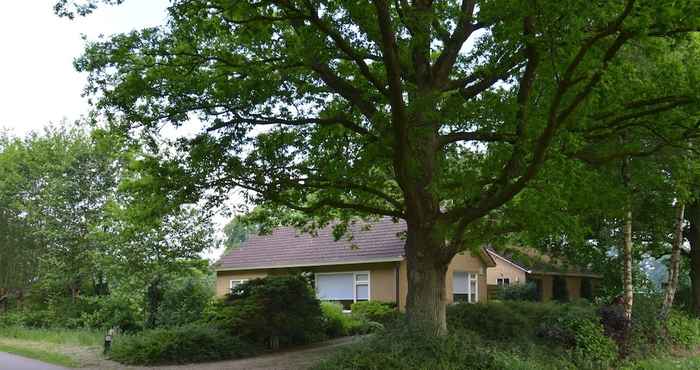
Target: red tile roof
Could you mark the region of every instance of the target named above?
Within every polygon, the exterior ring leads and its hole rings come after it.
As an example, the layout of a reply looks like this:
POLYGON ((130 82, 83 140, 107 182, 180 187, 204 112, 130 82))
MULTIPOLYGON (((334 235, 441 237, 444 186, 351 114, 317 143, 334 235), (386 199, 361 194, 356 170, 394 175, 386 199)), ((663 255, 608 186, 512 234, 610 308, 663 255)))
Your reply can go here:
POLYGON ((404 254, 404 241, 405 221, 396 222, 389 218, 384 218, 374 224, 358 221, 350 225, 347 234, 337 241, 333 237, 331 225, 318 231, 315 237, 307 233, 302 233, 291 227, 276 228, 270 235, 253 235, 237 249, 230 251, 217 262, 216 270, 233 270, 284 267, 326 265, 400 260, 404 254))

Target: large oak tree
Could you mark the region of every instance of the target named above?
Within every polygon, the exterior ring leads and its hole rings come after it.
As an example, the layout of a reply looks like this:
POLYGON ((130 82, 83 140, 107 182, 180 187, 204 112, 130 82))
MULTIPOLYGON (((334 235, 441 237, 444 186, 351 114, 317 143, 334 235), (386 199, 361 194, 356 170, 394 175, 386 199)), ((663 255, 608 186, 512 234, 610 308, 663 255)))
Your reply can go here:
MULTIPOLYGON (((590 161, 640 154, 652 150, 643 139, 622 143, 607 139, 628 128, 679 141, 696 122, 694 81, 698 74, 694 68, 666 55, 673 51, 690 49, 687 34, 700 26, 700 4, 692 0, 561 1, 461 0, 334 1, 330 0, 172 0, 165 25, 92 41, 75 65, 90 75, 86 93, 95 96, 97 109, 125 123, 124 132, 157 136, 163 126, 199 121, 205 126, 200 136, 179 140, 181 171, 191 179, 182 190, 199 195, 209 188, 222 195, 234 188, 244 188, 253 203, 303 212, 316 222, 383 215, 405 220, 409 289, 406 309, 410 318, 429 322, 435 333, 445 333, 445 272, 454 254, 478 246, 501 228, 501 208, 518 195, 551 158, 578 158, 590 161)), ((89 14, 99 0, 78 2, 63 0, 56 5, 59 15, 89 14)))

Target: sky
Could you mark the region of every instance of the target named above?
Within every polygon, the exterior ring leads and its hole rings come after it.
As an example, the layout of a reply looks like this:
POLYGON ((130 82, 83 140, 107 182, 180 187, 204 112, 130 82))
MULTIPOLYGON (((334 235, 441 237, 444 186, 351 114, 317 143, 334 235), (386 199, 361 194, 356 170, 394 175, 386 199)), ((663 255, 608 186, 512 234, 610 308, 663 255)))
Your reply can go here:
POLYGON ((0 0, 0 43, 2 50, 0 61, 0 127, 10 129, 12 133, 19 135, 38 130, 50 122, 59 122, 64 119, 71 121, 79 118, 89 110, 87 99, 80 97, 86 82, 86 76, 75 71, 72 61, 81 54, 84 46, 83 33, 89 40, 95 40, 101 35, 108 35, 162 24, 166 16, 167 0, 127 0, 123 5, 114 7, 104 6, 88 17, 77 17, 73 20, 58 17, 53 12, 54 0, 0 0))
MULTIPOLYGON (((85 44, 83 34, 89 40, 95 40, 99 37, 164 24, 168 0, 127 0, 120 6, 103 6, 87 17, 77 17, 73 20, 56 16, 53 11, 54 0, 0 0, 0 82, 0 129, 8 129, 11 134, 22 136, 32 131, 39 131, 48 124, 75 120, 86 114, 90 108, 86 99, 81 94, 86 83, 86 76, 73 69, 73 60, 81 54, 85 44)), ((214 218, 215 224, 221 229, 228 219, 221 215, 214 218)), ((223 250, 219 249, 204 254, 206 258, 217 259, 223 250)))

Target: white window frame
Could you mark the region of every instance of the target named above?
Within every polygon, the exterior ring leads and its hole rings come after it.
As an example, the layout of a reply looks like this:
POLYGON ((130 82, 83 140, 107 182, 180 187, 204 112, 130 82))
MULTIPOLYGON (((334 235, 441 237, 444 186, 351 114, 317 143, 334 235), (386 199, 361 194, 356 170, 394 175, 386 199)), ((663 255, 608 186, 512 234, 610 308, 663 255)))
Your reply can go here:
MULTIPOLYGON (((315 288, 317 291, 318 283, 318 276, 323 275, 338 275, 343 274, 347 275, 352 274, 353 276, 353 303, 358 302, 357 295, 357 285, 365 285, 365 281, 360 281, 360 284, 358 284, 357 275, 367 275, 367 279, 366 283, 368 292, 367 297, 367 301, 371 301, 371 275, 370 271, 337 271, 335 272, 314 273, 314 278, 315 288)), ((318 297, 318 290, 316 293, 318 299, 326 301, 333 301, 344 300, 346 299, 324 298, 318 297)))
POLYGON ((250 279, 231 279, 229 285, 229 290, 232 291, 233 291, 234 287, 234 282, 237 286, 238 285, 242 284, 248 281, 250 279))
POLYGON ((479 282, 478 273, 469 271, 453 271, 453 298, 455 294, 467 294, 467 303, 479 303, 479 282), (466 284, 467 290, 464 292, 458 291, 454 291, 454 283, 455 273, 462 273, 466 274, 466 284), (475 282, 474 286, 475 288, 473 293, 472 288, 471 282, 473 281, 475 282), (472 294, 475 296, 474 301, 472 301, 472 294))
POLYGON ((497 285, 500 286, 510 286, 510 284, 511 282, 509 277, 501 277, 497 278, 497 285))

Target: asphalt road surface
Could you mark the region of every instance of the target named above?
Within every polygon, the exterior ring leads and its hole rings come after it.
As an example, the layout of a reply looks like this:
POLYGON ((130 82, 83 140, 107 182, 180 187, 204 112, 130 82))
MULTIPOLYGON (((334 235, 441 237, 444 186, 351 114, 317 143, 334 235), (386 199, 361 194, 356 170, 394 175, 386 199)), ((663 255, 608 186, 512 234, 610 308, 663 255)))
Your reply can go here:
POLYGON ((11 354, 0 352, 0 370, 66 370, 66 368, 49 364, 39 361, 18 356, 11 354))

